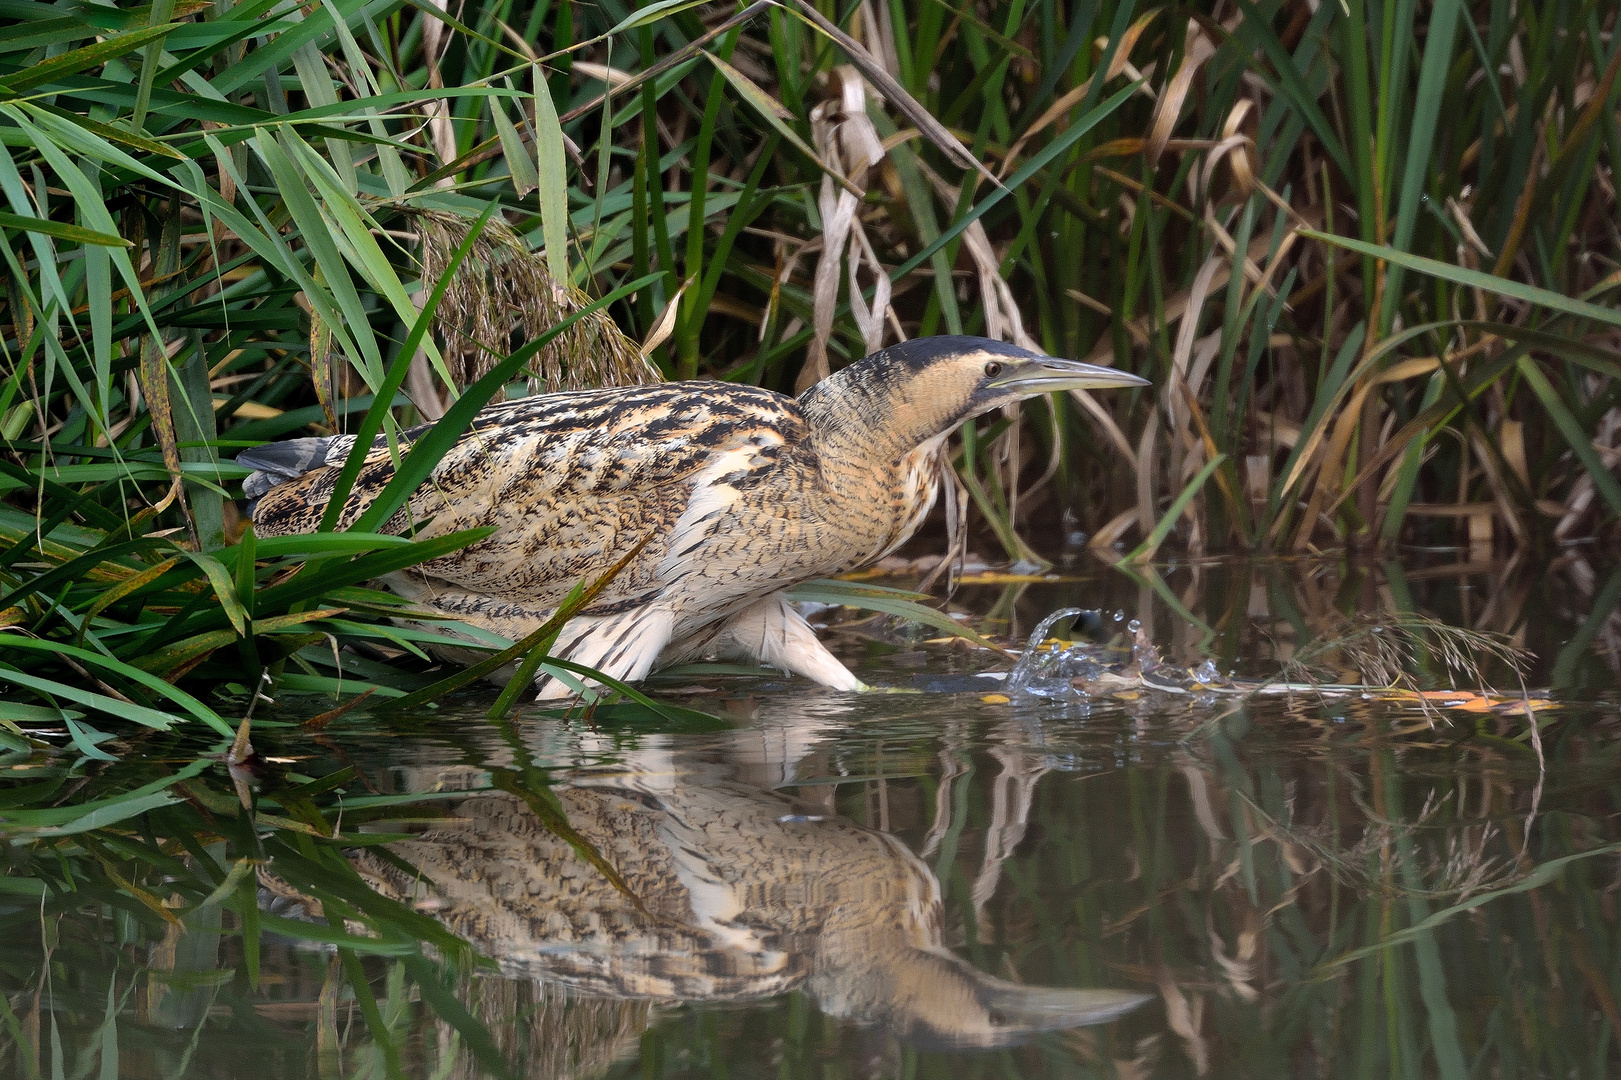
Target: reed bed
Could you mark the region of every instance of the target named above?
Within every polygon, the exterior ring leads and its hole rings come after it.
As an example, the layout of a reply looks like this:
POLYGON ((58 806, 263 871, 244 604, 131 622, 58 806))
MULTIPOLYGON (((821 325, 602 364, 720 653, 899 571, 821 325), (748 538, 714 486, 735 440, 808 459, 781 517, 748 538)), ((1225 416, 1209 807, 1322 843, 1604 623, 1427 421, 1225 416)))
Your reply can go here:
MULTIPOLYGON (((102 716, 159 729, 194 719, 227 736, 263 689, 411 696, 427 682, 409 670, 435 636, 390 625, 395 602, 364 583, 477 538, 474 532, 427 543, 359 531, 257 541, 239 511, 237 449, 293 434, 382 432, 442 417, 441 435, 414 448, 401 474, 420 477, 477 406, 503 393, 700 375, 793 390, 898 337, 963 331, 1130 368, 1157 383, 1154 392, 1044 401, 963 432, 957 464, 985 544, 1038 563, 1055 522, 1109 559, 1158 552, 1390 550, 1407 541, 1465 544, 1477 559, 1608 537, 1621 504, 1620 247, 1613 166, 1620 148, 1617 13, 1610 4, 1219 2, 1199 11, 1116 3, 884 3, 481 4, 161 0, 146 7, 6 5, 0 47, 4 276, 0 332, 0 741, 27 746, 20 724, 61 721, 86 756, 106 755, 102 716)), ((866 589, 863 603, 897 609, 907 599, 866 589)))
POLYGON ((0 418, 13 507, 38 521, 64 520, 142 521, 138 534, 181 527, 192 551, 214 551, 236 534, 230 452, 255 440, 350 427, 390 382, 388 425, 441 416, 449 402, 543 329, 601 296, 614 301, 527 367, 531 389, 704 375, 794 389, 900 336, 967 331, 1131 368, 1159 384, 1156 393, 1053 401, 965 434, 959 468, 979 517, 1009 557, 1040 557, 1022 534, 1067 514, 1104 550, 1316 550, 1420 540, 1521 547, 1594 538, 1620 510, 1616 287, 1617 40, 1610 5, 1251 3, 1225 0, 1195 13, 1133 5, 810 3, 535 5, 169 3, 121 12, 14 5, 0 54, 6 249, 0 418), (481 220, 475 252, 417 337, 411 337, 453 251, 481 220))

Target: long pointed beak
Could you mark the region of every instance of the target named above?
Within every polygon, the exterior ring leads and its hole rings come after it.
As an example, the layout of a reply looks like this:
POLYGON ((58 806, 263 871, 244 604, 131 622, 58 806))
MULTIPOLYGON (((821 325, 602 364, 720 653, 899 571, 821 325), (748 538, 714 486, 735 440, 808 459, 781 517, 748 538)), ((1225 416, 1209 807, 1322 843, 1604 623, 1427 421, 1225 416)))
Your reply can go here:
POLYGON ((1150 381, 1130 373, 1079 361, 1040 357, 1009 366, 1009 371, 988 383, 991 387, 1023 394, 1035 394, 1061 391, 1148 386, 1150 381))
POLYGON ((1063 1029, 1108 1022, 1137 1008, 1151 999, 1153 995, 1131 991, 1099 988, 1053 988, 1008 984, 998 982, 984 1000, 1003 1016, 1006 1026, 1030 1032, 1063 1029))

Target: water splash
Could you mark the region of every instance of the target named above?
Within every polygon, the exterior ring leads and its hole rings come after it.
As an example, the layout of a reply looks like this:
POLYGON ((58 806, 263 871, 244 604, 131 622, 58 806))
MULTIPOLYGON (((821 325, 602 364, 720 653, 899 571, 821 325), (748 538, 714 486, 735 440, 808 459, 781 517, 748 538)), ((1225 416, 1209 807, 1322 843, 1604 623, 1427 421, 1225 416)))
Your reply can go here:
POLYGON ((1124 612, 1105 613, 1094 609, 1064 608, 1050 614, 1030 633, 1025 651, 1005 682, 1008 695, 1086 700, 1091 693, 1121 691, 1136 687, 1165 690, 1180 686, 1184 690, 1221 685, 1224 681, 1213 663, 1207 661, 1194 671, 1167 666, 1138 619, 1129 619, 1124 612), (1052 640, 1053 627, 1070 618, 1094 633, 1109 632, 1108 642, 1052 640), (1153 679, 1145 684, 1144 677, 1152 675, 1153 679))
MULTIPOLYGON (((1116 665, 1130 659, 1129 643, 1123 643, 1117 630, 1108 644, 1050 640, 1052 629, 1064 620, 1073 619, 1095 631, 1104 628, 1104 613, 1095 609, 1065 608, 1054 612, 1037 625, 1028 637, 1026 650, 1005 682, 1011 696, 1026 695, 1045 698, 1086 698, 1081 687, 1096 680, 1116 665)), ((1114 612, 1113 622, 1124 623, 1124 612, 1114 612)))

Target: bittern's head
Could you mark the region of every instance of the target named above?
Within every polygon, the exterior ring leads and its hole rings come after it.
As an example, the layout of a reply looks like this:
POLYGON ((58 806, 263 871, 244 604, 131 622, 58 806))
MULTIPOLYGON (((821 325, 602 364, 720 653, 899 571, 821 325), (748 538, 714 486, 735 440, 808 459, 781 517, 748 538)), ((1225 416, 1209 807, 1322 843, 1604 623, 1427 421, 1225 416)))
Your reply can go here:
POLYGON ((1044 356, 1004 342, 968 336, 939 336, 914 339, 885 349, 839 371, 801 395, 801 405, 816 423, 849 432, 866 429, 900 437, 915 446, 988 411, 1041 394, 1059 391, 1148 385, 1146 380, 1132 374, 1087 363, 1044 356))

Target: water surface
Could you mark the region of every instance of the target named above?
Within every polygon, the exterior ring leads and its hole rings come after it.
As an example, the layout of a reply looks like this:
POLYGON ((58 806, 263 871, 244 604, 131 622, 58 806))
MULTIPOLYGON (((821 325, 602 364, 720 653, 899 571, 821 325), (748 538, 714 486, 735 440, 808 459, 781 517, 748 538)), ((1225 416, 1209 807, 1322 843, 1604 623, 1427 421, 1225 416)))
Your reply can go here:
MULTIPOLYGON (((832 638, 869 681, 923 692, 852 697, 793 681, 690 672, 658 684, 659 698, 696 711, 675 724, 629 709, 566 717, 531 710, 491 725, 484 693, 405 719, 351 712, 315 734, 295 724, 331 701, 289 701, 254 724, 255 769, 231 771, 191 737, 154 735, 116 747, 116 764, 41 754, 5 758, 0 817, 13 836, 0 886, 0 1074, 135 1077, 753 1077, 1612 1076, 1621 1073, 1620 736, 1613 696, 1618 584, 1574 559, 1532 576, 1507 566, 1450 567, 1441 558, 1400 569, 1288 562, 1185 567, 1135 579, 1096 566, 1053 583, 968 586, 956 597, 991 632, 1019 638, 1059 606, 1098 607, 1104 637, 1135 620, 1170 664, 1264 678, 1305 657, 1321 681, 1355 681, 1367 649, 1314 650, 1325 633, 1355 639, 1374 614, 1424 613, 1457 626, 1499 632, 1536 653, 1524 686, 1557 702, 1533 739, 1524 709, 1445 710, 1360 694, 1227 695, 1124 690, 1011 695, 975 673, 1007 664, 879 621, 846 628, 832 638), (105 821, 50 811, 100 798, 105 821)), ((1440 646, 1411 658, 1412 686, 1448 684, 1440 646)), ((1520 680, 1488 658, 1475 678, 1517 694, 1520 680)))

